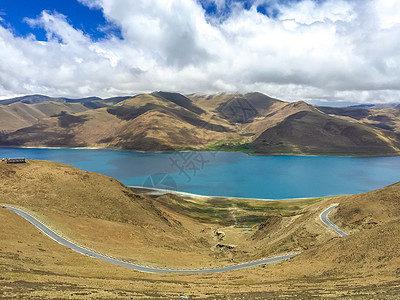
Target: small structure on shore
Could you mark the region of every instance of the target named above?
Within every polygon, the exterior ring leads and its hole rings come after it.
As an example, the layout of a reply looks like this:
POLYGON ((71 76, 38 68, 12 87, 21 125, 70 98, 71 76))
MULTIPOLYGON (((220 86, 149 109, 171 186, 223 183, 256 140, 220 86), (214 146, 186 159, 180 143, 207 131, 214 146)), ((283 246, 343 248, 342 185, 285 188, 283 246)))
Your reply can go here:
POLYGON ((26 159, 24 158, 13 158, 11 159, 9 158, 4 159, 6 160, 7 164, 14 163, 26 163, 26 159))

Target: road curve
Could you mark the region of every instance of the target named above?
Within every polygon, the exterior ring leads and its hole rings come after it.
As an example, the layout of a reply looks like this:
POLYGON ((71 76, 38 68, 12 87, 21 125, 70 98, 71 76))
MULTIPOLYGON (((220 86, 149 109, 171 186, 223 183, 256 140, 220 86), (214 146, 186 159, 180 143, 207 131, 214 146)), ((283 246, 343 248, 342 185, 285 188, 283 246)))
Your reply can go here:
POLYGON ((159 268, 136 264, 114 258, 97 252, 78 245, 64 237, 61 236, 55 232, 31 215, 23 210, 7 205, 1 205, 4 207, 14 212, 24 218, 42 232, 55 241, 81 254, 105 261, 116 265, 129 268, 137 271, 149 273, 174 273, 189 274, 212 273, 217 273, 238 270, 257 266, 286 260, 295 256, 300 253, 293 253, 280 256, 265 258, 249 262, 221 267, 214 268, 194 269, 181 269, 159 268))
POLYGON ((334 204, 322 212, 319 217, 324 224, 337 233, 342 237, 349 235, 343 231, 335 224, 330 220, 328 216, 339 204, 334 204))

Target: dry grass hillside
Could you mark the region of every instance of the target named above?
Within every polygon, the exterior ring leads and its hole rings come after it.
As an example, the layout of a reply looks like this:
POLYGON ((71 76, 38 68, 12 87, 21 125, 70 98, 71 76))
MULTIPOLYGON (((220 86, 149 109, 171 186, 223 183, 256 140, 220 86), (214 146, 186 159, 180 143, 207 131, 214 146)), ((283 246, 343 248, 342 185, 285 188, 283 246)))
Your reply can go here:
POLYGON ((367 229, 371 229, 390 222, 395 221, 400 219, 400 182, 387 187, 366 193, 357 195, 347 196, 340 198, 342 204, 334 214, 333 212, 333 220, 338 224, 350 232, 355 233, 367 229))
POLYGON ((315 110, 306 109, 292 114, 274 127, 268 129, 258 136, 254 143, 257 153, 290 153, 301 154, 305 153, 318 155, 319 154, 329 153, 333 155, 344 155, 348 153, 355 155, 383 154, 390 155, 397 155, 400 151, 400 136, 392 132, 381 130, 358 122, 344 120, 329 116, 322 112, 315 110))
POLYGON ((160 264, 168 262, 172 264, 179 264, 176 259, 177 252, 181 255, 183 262, 189 263, 193 249, 198 249, 197 253, 204 256, 203 263, 209 253, 207 240, 183 227, 181 223, 164 212, 155 207, 152 199, 146 196, 136 194, 116 180, 99 174, 87 172, 62 164, 40 161, 31 161, 27 164, 19 165, 9 165, 4 162, 0 162, 0 203, 8 203, 27 208, 53 227, 79 241, 83 241, 88 246, 97 248, 108 253, 112 250, 114 255, 160 264), (158 256, 162 248, 163 255, 158 256))
POLYGON ((81 112, 88 110, 85 106, 79 103, 65 103, 49 102, 34 104, 26 104, 18 102, 5 106, 0 104, 0 131, 5 132, 11 132, 23 128, 31 126, 38 122, 40 120, 54 115, 58 115, 63 111, 70 114, 81 112))
POLYGON ((364 123, 372 125, 378 128, 396 132, 400 132, 400 105, 396 108, 367 108, 353 107, 343 108, 323 107, 319 107, 320 110, 328 114, 339 117, 349 120, 350 119, 356 120, 364 123))
POLYGON ((56 146, 79 147, 85 146, 94 147, 105 147, 152 151, 165 151, 206 145, 212 142, 238 136, 222 118, 209 116, 192 104, 190 100, 186 98, 186 102, 171 101, 154 94, 149 95, 142 95, 123 101, 117 105, 110 107, 91 110, 75 114, 66 113, 50 118, 43 119, 34 125, 19 130, 4 138, 2 144, 9 146, 13 145, 18 146, 56 146))
POLYGON ((396 299, 400 291, 399 203, 400 184, 364 194, 317 199, 266 201, 239 199, 190 198, 185 199, 170 195, 152 198, 133 192, 114 179, 56 163, 31 160, 28 164, 14 165, 0 164, 0 202, 23 207, 63 234, 80 243, 114 256, 152 264, 199 267, 256 258, 298 249, 303 253, 287 262, 220 274, 188 275, 167 274, 163 275, 140 273, 80 255, 56 243, 36 230, 33 226, 14 213, 4 208, 0 209, 0 298, 125 299, 175 299, 182 295, 192 299, 264 299, 268 298, 303 299, 338 297, 345 299, 396 299), (330 217, 351 235, 342 239, 320 222, 319 214, 333 203, 341 203, 330 217), (258 222, 251 224, 251 218, 258 218, 258 222))
POLYGON ((253 154, 308 154, 339 155, 400 155, 400 134, 398 130, 400 122, 399 109, 343 108, 317 107, 301 101, 290 103, 271 98, 260 93, 203 95, 197 94, 184 95, 162 91, 126 98, 61 100, 65 102, 51 102, 48 98, 43 98, 16 102, 12 99, 4 102, 9 104, 0 106, 0 129, 0 146, 23 146, 98 147, 150 151, 205 150, 235 151, 253 154))
POLYGON ((261 134, 267 130, 276 126, 284 120, 290 116, 296 113, 304 111, 315 111, 316 109, 312 106, 302 101, 291 103, 277 103, 271 109, 265 117, 260 118, 254 122, 253 122, 246 127, 246 131, 250 133, 254 133, 254 138, 257 139, 261 134))
POLYGON ((334 239, 317 247, 311 248, 295 259, 296 264, 306 264, 310 270, 331 276, 346 278, 357 276, 360 281, 373 278, 378 286, 385 283, 389 277, 393 279, 393 286, 387 290, 400 289, 400 244, 399 240, 400 228, 400 183, 392 185, 375 191, 356 195, 338 197, 331 202, 340 203, 338 208, 332 212, 329 218, 351 235, 340 239, 334 239))

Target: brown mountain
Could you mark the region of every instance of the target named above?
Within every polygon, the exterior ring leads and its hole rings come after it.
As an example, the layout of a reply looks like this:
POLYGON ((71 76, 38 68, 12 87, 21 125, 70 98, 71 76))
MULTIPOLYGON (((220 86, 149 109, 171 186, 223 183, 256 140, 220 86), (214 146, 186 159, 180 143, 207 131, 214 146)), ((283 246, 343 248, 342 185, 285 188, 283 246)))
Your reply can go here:
POLYGON ((142 94, 129 98, 116 98, 108 101, 90 98, 66 102, 56 102, 41 100, 35 104, 27 104, 20 101, 0 106, 1 122, 0 146, 49 146, 72 147, 100 147, 150 151, 169 151, 189 149, 236 151, 258 154, 312 154, 335 155, 400 155, 400 110, 392 109, 315 107, 302 101, 290 103, 271 98, 260 93, 203 95, 196 94, 184 95, 166 92, 156 92, 149 94, 142 94))
POLYGON ((35 104, 27 104, 19 102, 17 102, 7 105, 0 105, 0 132, 11 132, 26 127, 32 126, 40 120, 54 115, 59 114, 63 111, 72 114, 88 110, 89 109, 79 103, 69 103, 47 102, 35 104))
POLYGON ((41 95, 31 95, 4 100, 0 100, 0 132, 7 133, 36 124, 39 120, 64 113, 73 114, 93 109, 111 106, 128 98, 129 97, 118 97, 106 99, 102 99, 97 97, 92 97, 79 99, 57 98, 53 98, 41 95))
POLYGON ((154 94, 139 95, 121 102, 113 106, 91 110, 75 114, 64 112, 59 115, 42 119, 34 125, 16 131, 3 137, 1 145, 34 146, 40 145, 49 146, 56 146, 77 147, 81 146, 100 147, 109 147, 150 151, 167 151, 189 147, 195 147, 201 145, 207 145, 211 141, 223 140, 228 137, 237 135, 228 123, 219 117, 206 112, 194 105, 192 101, 182 95, 166 93, 152 93, 154 94))
POLYGON ((275 126, 266 130, 253 141, 256 151, 260 153, 290 153, 325 154, 325 153, 342 155, 343 154, 353 154, 357 155, 370 154, 397 154, 400 150, 400 140, 399 135, 393 132, 378 129, 363 123, 338 118, 326 114, 313 107, 308 109, 306 108, 292 114, 285 118, 275 126))
POLYGON ((333 116, 340 117, 344 119, 354 119, 374 126, 383 129, 400 133, 400 107, 396 108, 375 108, 353 107, 317 107, 322 111, 333 116))

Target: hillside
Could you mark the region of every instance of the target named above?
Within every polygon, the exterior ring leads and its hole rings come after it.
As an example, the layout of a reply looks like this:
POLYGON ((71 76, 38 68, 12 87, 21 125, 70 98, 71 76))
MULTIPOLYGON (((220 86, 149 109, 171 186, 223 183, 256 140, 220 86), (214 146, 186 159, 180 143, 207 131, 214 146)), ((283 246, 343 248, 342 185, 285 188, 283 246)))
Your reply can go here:
POLYGON ((49 102, 34 104, 27 104, 18 102, 5 106, 0 105, 0 132, 10 132, 33 125, 42 119, 65 112, 69 114, 73 114, 89 110, 86 107, 78 103, 67 103, 49 102))
POLYGON ((35 124, 40 120, 51 117, 55 117, 61 114, 74 114, 86 111, 88 110, 111 106, 128 98, 129 97, 118 97, 106 99, 102 99, 97 97, 93 97, 80 99, 56 98, 52 98, 47 96, 37 95, 32 95, 5 100, 0 100, 0 133, 7 133, 15 131, 22 128, 29 127, 35 124))
POLYGON ((0 253, 0 297, 9 298, 71 298, 75 299, 96 298, 134 299, 153 298, 178 298, 181 294, 191 298, 214 299, 263 299, 267 298, 300 299, 335 297, 357 299, 396 298, 399 292, 400 247, 398 241, 400 230, 400 183, 369 193, 320 199, 269 201, 211 198, 184 198, 168 195, 152 198, 133 192, 114 179, 61 164, 41 161, 32 161, 24 165, 10 165, 0 162, 0 202, 23 207, 52 227, 75 241, 116 257, 157 265, 206 266, 257 258, 299 249, 303 253, 286 262, 227 273, 198 275, 154 274, 139 273, 78 254, 62 246, 40 233, 30 224, 9 210, 0 208, 0 218, 2 223, 0 253), (319 221, 319 214, 333 203, 341 203, 329 217, 351 235, 341 239, 319 221), (256 211, 265 219, 259 219, 249 231, 240 227, 251 221, 256 211))
POLYGON ((315 110, 305 110, 294 113, 275 126, 264 131, 253 143, 257 153, 268 154, 280 153, 313 154, 324 154, 341 155, 350 154, 357 155, 380 154, 395 155, 400 152, 400 136, 392 132, 380 130, 361 123, 353 122, 336 118, 315 110))
POLYGON ((400 107, 388 108, 375 108, 375 106, 371 108, 359 107, 345 107, 341 108, 329 107, 317 107, 322 111, 330 115, 343 118, 344 119, 351 120, 351 119, 359 121, 366 124, 369 124, 378 128, 400 133, 400 107))
POLYGON ((180 103, 190 109, 185 108, 173 102, 152 94, 153 95, 141 95, 121 102, 115 106, 86 111, 82 113, 72 114, 65 113, 61 115, 43 119, 34 125, 21 129, 3 137, 1 144, 8 146, 14 145, 19 146, 36 146, 40 145, 51 146, 79 147, 81 146, 118 148, 134 150, 155 151, 168 151, 202 145, 229 137, 238 135, 220 118, 211 118, 203 113, 199 115, 200 111, 195 105, 190 106, 186 103, 180 103))
MULTIPOLYGON (((331 214, 329 218, 351 235, 345 238, 333 239, 322 245, 310 249, 294 259, 293 266, 307 264, 308 272, 333 278, 346 277, 370 278, 374 276, 380 285, 385 286, 390 278, 399 288, 400 274, 400 245, 398 241, 400 230, 400 182, 396 184, 374 191, 361 194, 338 197, 330 202, 340 203, 339 207, 331 214)), ((388 292, 392 288, 386 287, 388 292)), ((365 298, 374 298, 372 295, 365 298)))
POLYGON ((180 253, 182 261, 195 257, 191 254, 194 248, 206 258, 208 253, 207 242, 201 242, 199 235, 193 234, 178 221, 155 207, 152 199, 146 196, 136 194, 116 180, 96 173, 85 172, 73 167, 56 163, 41 161, 31 161, 26 164, 18 165, 9 165, 4 162, 0 162, 0 203, 14 204, 28 209, 54 228, 78 241, 84 240, 85 244, 108 253, 112 249, 113 253, 122 257, 131 257, 148 262, 161 263, 169 262, 174 265, 176 253, 180 253), (159 257, 154 254, 165 249, 164 255, 159 257))
POLYGON ((97 97, 75 98, 74 99, 61 97, 51 97, 43 95, 29 95, 8 99, 0 100, 0 105, 7 105, 16 103, 29 104, 35 104, 51 102, 64 103, 81 103, 90 107, 92 103, 104 104, 108 105, 115 104, 130 97, 128 96, 124 96, 108 98, 104 99, 97 97))
POLYGON ((257 154, 277 155, 282 154, 343 155, 400 155, 400 109, 336 108, 311 106, 303 101, 290 103, 268 97, 260 93, 203 95, 197 94, 184 95, 166 92, 155 92, 150 94, 141 94, 136 96, 105 99, 90 98, 86 99, 55 99, 62 102, 53 102, 46 98, 9 100, 10 104, 0 106, 1 126, 3 132, 0 136, 0 146, 19 146, 96 147, 149 151, 206 150, 235 151, 257 154))

